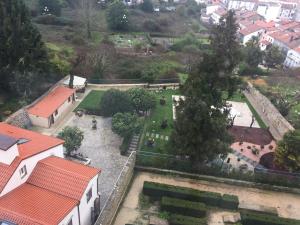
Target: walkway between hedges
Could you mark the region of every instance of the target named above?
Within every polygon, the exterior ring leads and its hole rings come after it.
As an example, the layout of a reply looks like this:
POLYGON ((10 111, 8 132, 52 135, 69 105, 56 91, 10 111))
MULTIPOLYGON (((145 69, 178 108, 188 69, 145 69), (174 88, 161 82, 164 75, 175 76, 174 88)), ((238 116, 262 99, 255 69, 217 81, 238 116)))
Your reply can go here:
POLYGON ((252 188, 224 184, 200 180, 196 180, 178 177, 174 177, 144 172, 138 172, 134 178, 132 185, 116 218, 114 225, 123 225, 127 223, 131 223, 142 214, 139 209, 139 195, 142 191, 144 181, 150 181, 191 188, 201 190, 221 193, 222 194, 230 194, 237 195, 239 198, 241 207, 250 208, 276 208, 278 212, 279 216, 289 218, 300 219, 300 195, 282 192, 278 192, 252 188))

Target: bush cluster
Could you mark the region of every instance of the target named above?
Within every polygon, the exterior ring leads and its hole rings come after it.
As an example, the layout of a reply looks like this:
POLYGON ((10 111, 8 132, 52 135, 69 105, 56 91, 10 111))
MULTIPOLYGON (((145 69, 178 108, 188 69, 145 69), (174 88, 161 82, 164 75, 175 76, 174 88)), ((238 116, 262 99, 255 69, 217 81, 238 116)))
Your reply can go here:
POLYGON ((239 201, 238 197, 234 195, 223 194, 222 199, 220 203, 220 207, 222 208, 236 210, 238 209, 239 201))
POLYGON ((267 214, 258 212, 250 211, 242 211, 241 214, 241 220, 243 225, 287 225, 300 225, 300 221, 298 220, 288 219, 279 217, 275 215, 267 214))
POLYGON ((191 201, 183 200, 175 198, 166 197, 162 197, 161 204, 161 208, 164 212, 165 211, 172 213, 179 214, 187 216, 196 217, 205 217, 206 215, 206 208, 205 204, 199 202, 195 202, 191 201))
POLYGON ((186 216, 175 214, 171 214, 170 219, 168 220, 170 225, 193 225, 197 224, 198 225, 206 225, 207 223, 207 222, 206 218, 199 218, 186 216))
POLYGON ((235 197, 231 197, 225 196, 225 202, 223 202, 223 199, 221 194, 213 192, 210 192, 200 191, 188 188, 177 187, 169 185, 156 183, 152 182, 146 182, 148 181, 144 182, 143 190, 143 194, 147 195, 153 198, 154 199, 160 199, 165 196, 167 197, 171 197, 185 200, 201 202, 205 203, 206 205, 220 207, 224 205, 226 206, 226 208, 232 207, 237 207, 237 205, 233 199, 235 197), (231 201, 229 199, 230 197, 231 201))
POLYGON ((66 18, 62 17, 58 17, 54 15, 42 15, 35 18, 34 21, 39 24, 49 25, 64 26, 73 26, 74 24, 74 22, 66 18))

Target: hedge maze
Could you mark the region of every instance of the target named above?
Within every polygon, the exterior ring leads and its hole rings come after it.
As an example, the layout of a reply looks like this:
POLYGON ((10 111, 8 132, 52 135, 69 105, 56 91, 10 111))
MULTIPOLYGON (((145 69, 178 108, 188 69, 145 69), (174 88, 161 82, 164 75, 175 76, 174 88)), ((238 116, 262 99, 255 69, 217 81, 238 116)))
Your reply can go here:
POLYGON ((212 192, 201 191, 193 189, 145 181, 143 188, 143 194, 150 197, 151 200, 160 201, 161 210, 169 213, 170 216, 168 220, 170 225, 207 225, 207 212, 212 209, 217 208, 228 210, 240 211, 242 225, 300 225, 300 221, 291 219, 282 218, 275 214, 243 209, 239 210, 239 200, 237 196, 212 192))

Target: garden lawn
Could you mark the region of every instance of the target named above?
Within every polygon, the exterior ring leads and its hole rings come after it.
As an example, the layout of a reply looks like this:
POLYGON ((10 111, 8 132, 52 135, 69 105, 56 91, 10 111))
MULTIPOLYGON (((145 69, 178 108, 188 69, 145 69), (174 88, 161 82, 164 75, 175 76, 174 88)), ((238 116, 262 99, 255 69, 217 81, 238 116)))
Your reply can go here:
POLYGON ((142 136, 141 149, 139 150, 144 151, 162 153, 166 153, 166 146, 169 142, 173 127, 173 120, 172 99, 172 95, 180 94, 178 90, 164 90, 159 92, 155 92, 156 102, 156 108, 152 110, 151 115, 147 118, 146 118, 142 136), (155 143, 154 147, 150 147, 146 146, 146 143, 149 138, 154 139, 155 143), (168 122, 168 127, 164 129, 161 128, 161 122, 166 118, 168 122), (160 105, 160 99, 165 96, 166 104, 164 105, 160 105))
POLYGON ((90 111, 98 111, 100 106, 100 101, 104 93, 104 91, 102 91, 92 90, 83 100, 78 106, 75 110, 75 111, 79 109, 84 109, 90 111))

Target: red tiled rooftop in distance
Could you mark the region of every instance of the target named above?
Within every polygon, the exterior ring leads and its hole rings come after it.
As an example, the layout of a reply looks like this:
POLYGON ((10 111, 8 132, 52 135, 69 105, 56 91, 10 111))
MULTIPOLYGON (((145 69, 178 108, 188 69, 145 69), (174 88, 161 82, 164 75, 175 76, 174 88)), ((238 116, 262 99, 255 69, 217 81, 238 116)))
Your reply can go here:
POLYGON ((245 36, 260 30, 261 30, 263 29, 259 26, 255 24, 251 24, 253 25, 250 25, 243 29, 239 31, 241 34, 245 36))
POLYGON ((27 110, 29 114, 31 114, 45 118, 47 118, 55 112, 67 99, 75 93, 75 90, 66 87, 60 86, 53 90, 46 96, 43 98, 38 102, 27 110))
POLYGON ((49 225, 56 225, 60 223, 71 211, 78 203, 78 201, 74 199, 70 198, 64 196, 26 183, 17 188, 1 198, 0 201, 0 218, 5 220, 12 221, 20 225, 32 225, 36 224, 49 225))
POLYGON ((80 201, 84 192, 89 184, 90 180, 100 173, 99 169, 94 168, 70 161, 57 157, 49 157, 38 162, 38 163, 27 182, 34 185, 39 187, 77 200, 80 201))

